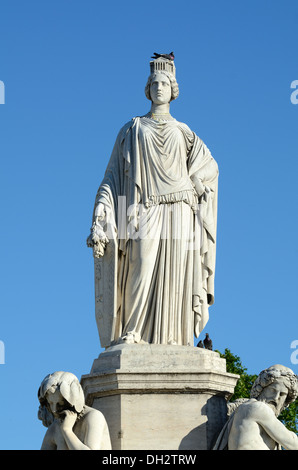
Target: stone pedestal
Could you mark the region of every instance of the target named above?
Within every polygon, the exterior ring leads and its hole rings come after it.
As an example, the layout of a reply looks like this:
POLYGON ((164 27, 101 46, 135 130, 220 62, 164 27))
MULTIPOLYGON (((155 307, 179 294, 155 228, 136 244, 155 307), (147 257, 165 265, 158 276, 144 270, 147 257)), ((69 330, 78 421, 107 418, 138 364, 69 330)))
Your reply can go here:
POLYGON ((144 344, 122 344, 106 349, 94 362, 90 374, 83 376, 81 380, 87 404, 99 410, 104 414, 109 426, 113 450, 207 450, 211 448, 226 419, 226 400, 232 395, 238 376, 226 372, 226 362, 216 352, 189 346, 151 345, 144 344))

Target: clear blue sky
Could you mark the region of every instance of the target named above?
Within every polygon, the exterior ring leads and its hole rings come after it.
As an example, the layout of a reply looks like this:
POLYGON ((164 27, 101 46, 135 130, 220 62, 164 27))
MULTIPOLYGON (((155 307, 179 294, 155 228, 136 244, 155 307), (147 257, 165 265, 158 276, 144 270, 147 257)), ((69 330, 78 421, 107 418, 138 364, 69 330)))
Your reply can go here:
POLYGON ((5 104, 0 106, 1 137, 0 142, 1 168, 0 176, 1 224, 1 297, 0 340, 5 344, 5 364, 0 364, 0 449, 39 449, 45 429, 37 418, 37 390, 44 376, 56 370, 69 370, 79 377, 89 372, 93 361, 101 352, 94 314, 93 260, 85 242, 90 227, 94 199, 119 129, 130 118, 147 112, 150 106, 144 94, 151 53, 174 51, 180 95, 170 109, 177 119, 187 123, 206 143, 220 167, 217 268, 215 305, 210 309, 210 320, 206 328, 213 340, 215 348, 223 351, 226 347, 239 356, 250 373, 257 373, 274 363, 282 363, 298 373, 298 366, 291 363, 291 342, 298 340, 296 291, 297 287, 297 242, 298 106, 291 102, 291 82, 298 79, 298 57, 297 1, 249 0, 135 1, 58 0, 44 1, 3 0, 0 13, 0 79, 5 85, 5 104))

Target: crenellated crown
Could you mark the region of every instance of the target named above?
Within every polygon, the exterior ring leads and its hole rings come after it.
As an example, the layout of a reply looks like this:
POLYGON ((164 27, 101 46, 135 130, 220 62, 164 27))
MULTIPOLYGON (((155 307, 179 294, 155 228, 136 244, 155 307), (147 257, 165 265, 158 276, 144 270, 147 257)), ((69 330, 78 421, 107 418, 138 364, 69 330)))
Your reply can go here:
POLYGON ((158 58, 152 61, 150 61, 150 74, 156 73, 158 72, 165 71, 171 73, 175 78, 176 76, 176 70, 175 65, 173 60, 171 60, 161 57, 158 58))

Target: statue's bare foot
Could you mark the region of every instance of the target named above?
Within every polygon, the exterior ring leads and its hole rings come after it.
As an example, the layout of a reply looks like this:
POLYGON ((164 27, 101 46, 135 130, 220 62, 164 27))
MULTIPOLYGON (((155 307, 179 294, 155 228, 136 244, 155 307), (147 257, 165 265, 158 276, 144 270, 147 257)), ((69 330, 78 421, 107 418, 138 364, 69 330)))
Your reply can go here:
POLYGON ((130 344, 139 343, 141 339, 140 334, 132 331, 130 332, 128 332, 121 338, 123 342, 127 343, 125 344, 130 344))

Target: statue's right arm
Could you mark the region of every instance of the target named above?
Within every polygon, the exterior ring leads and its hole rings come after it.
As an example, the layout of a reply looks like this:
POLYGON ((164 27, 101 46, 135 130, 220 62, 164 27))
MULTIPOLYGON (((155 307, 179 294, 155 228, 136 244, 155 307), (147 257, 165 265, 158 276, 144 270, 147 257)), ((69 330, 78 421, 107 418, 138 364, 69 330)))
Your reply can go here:
POLYGON ((134 122, 134 119, 124 125, 119 131, 105 174, 105 176, 97 193, 91 230, 91 233, 87 239, 87 246, 93 248, 93 254, 95 258, 99 258, 103 256, 110 237, 111 231, 105 232, 104 228, 108 222, 107 212, 113 212, 114 205, 112 201, 114 195, 119 193, 120 184, 119 181, 123 175, 123 166, 124 162, 122 152, 122 147, 126 136, 134 122))

